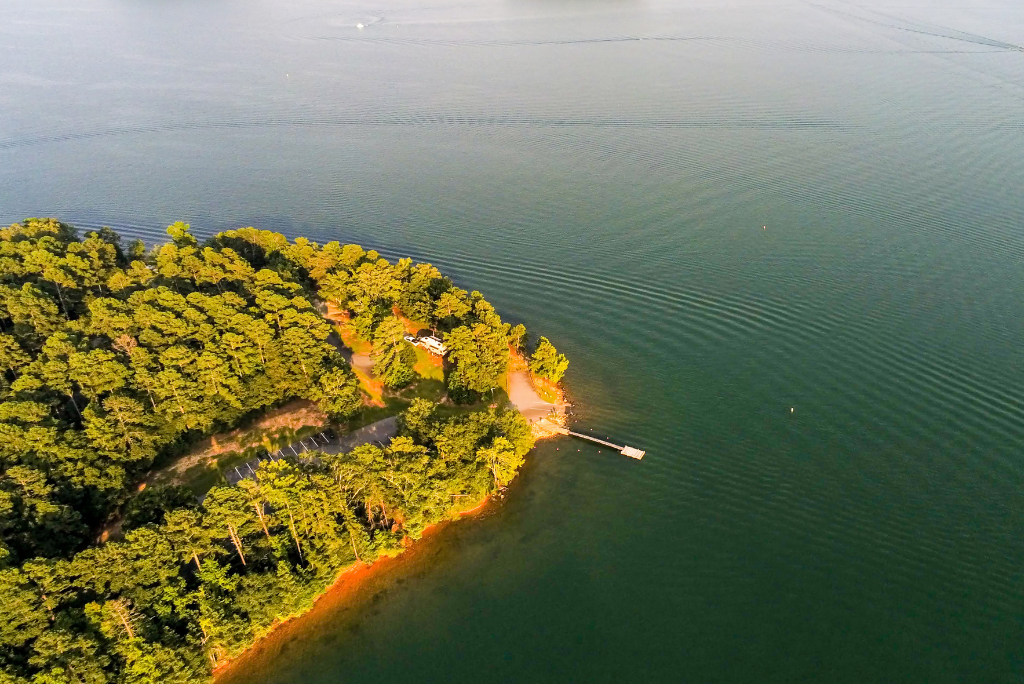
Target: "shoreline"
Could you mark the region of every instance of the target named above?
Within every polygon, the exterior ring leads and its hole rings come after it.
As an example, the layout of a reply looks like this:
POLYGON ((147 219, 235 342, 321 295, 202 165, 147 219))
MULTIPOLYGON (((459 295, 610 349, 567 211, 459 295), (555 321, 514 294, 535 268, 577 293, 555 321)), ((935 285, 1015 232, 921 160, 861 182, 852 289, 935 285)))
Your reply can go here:
POLYGON ((239 674, 239 668, 251 660, 256 659, 284 646, 293 636, 291 632, 304 623, 323 619, 340 611, 357 605, 360 594, 376 582, 384 582, 396 571, 407 565, 410 560, 423 552, 431 541, 447 526, 465 517, 474 517, 483 513, 494 500, 493 495, 488 495, 473 508, 457 513, 459 517, 442 521, 426 527, 420 538, 410 543, 400 552, 392 556, 385 556, 369 564, 358 561, 342 570, 336 578, 313 602, 308 610, 291 616, 272 625, 267 633, 255 640, 251 645, 217 665, 211 672, 212 681, 221 682, 239 674))
MULTIPOLYGON (((19 682, 57 677, 69 657, 60 646, 85 640, 91 678, 122 680, 154 669, 151 659, 193 681, 236 679, 245 684, 294 644, 297 652, 345 636, 324 632, 335 623, 370 624, 374 601, 441 561, 467 532, 448 532, 451 543, 431 542, 446 523, 487 511, 487 500, 501 500, 535 443, 527 416, 554 416, 559 395, 525 377, 530 365, 518 352, 526 326, 506 324, 482 294, 459 289, 434 266, 404 258, 393 264, 356 244, 318 243, 252 227, 221 231, 201 242, 182 221, 168 227, 169 242, 149 247, 135 239, 126 253, 117 246, 121 236, 106 228, 80 238, 75 228, 56 219, 28 219, 1 230, 3 242, 26 260, 92 257, 91 267, 64 271, 56 292, 38 287, 38 274, 15 259, 1 265, 8 294, 21 292, 18 306, 4 313, 8 366, 4 424, 13 441, 5 457, 27 472, 14 474, 36 499, 56 490, 62 518, 41 520, 32 506, 13 507, 0 553, 13 574, 0 590, 4 603, 31 602, 18 636, 0 656, 19 682), (67 468, 41 468, 24 447, 39 422, 59 447, 67 468), (444 330, 452 353, 435 338, 410 337, 406 330, 428 324, 444 330), (33 584, 35 556, 64 559, 33 584), (89 574, 113 568, 125 581, 104 583, 89 574), (154 575, 153 548, 175 550, 154 575), (102 482, 90 477, 116 461, 125 465, 102 482), (520 393, 503 394, 512 361, 520 393), (395 318, 401 303, 424 322, 395 318), (123 440, 127 422, 136 423, 142 437, 123 440), (62 362, 46 365, 57 344, 62 362), (61 602, 49 601, 51 584, 61 593, 61 602), (101 617, 104 639, 91 639, 101 617), (51 389, 69 399, 45 401, 51 389), (64 287, 86 294, 67 298, 64 287), (328 438, 325 421, 338 426, 328 438), (30 308, 46 315, 22 316, 30 308)), ((541 337, 533 366, 552 378, 569 362, 541 337)), ((466 524, 469 536, 494 528, 466 524)))
MULTIPOLYGON (((472 508, 458 512, 456 516, 426 527, 419 539, 408 542, 398 554, 380 558, 370 564, 359 561, 341 570, 336 578, 313 602, 308 610, 288 617, 272 625, 266 633, 240 652, 218 664, 211 672, 212 681, 220 683, 232 681, 243 665, 252 664, 286 646, 301 626, 309 626, 358 605, 362 594, 375 585, 387 583, 394 574, 410 565, 414 559, 426 552, 437 535, 449 525, 463 519, 480 515, 497 499, 504 498, 499 491, 485 497, 472 508)), ((544 406, 547 412, 534 415, 530 423, 535 442, 563 435, 559 430, 565 422, 565 412, 570 405, 560 387, 552 382, 557 391, 557 400, 554 404, 541 398, 534 388, 532 374, 519 370, 529 384, 529 388, 517 409, 521 410, 529 406, 536 412, 539 405, 544 406)))

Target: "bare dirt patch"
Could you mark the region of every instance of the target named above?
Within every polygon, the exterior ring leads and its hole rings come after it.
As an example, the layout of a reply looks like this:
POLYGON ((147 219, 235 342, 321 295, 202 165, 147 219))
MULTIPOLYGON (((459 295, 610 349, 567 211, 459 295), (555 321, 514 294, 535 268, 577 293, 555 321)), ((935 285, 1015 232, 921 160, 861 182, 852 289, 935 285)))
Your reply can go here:
POLYGON ((558 384, 535 376, 529 372, 527 359, 517 350, 511 348, 509 370, 506 380, 509 399, 530 423, 535 440, 563 434, 566 418, 565 414, 570 405, 566 400, 564 393, 558 384))
POLYGON ((204 464, 212 465, 219 456, 229 453, 239 453, 249 448, 261 445, 271 448, 273 439, 296 432, 304 427, 322 427, 328 423, 328 416, 310 401, 301 399, 292 401, 280 407, 267 412, 252 423, 229 432, 216 434, 201 441, 187 454, 168 466, 152 473, 147 479, 147 483, 174 484, 186 484, 186 473, 204 464))

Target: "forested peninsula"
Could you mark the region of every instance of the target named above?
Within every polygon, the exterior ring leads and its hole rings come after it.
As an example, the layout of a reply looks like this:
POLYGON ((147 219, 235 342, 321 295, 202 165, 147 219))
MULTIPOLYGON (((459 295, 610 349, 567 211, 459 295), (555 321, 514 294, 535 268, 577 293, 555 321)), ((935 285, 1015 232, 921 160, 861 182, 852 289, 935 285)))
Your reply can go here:
MULTIPOLYGON (((509 372, 529 373, 541 394, 555 389, 569 362, 543 337, 527 355, 525 328, 505 323, 480 293, 462 291, 430 264, 387 260, 356 245, 324 244, 251 228, 223 232, 201 244, 181 222, 168 227, 170 242, 150 249, 138 240, 126 244, 107 227, 80 237, 70 225, 52 219, 29 219, 0 231, 0 684, 85 684, 207 681, 216 667, 247 648, 282 620, 305 612, 345 568, 399 552, 427 528, 474 506, 513 479, 535 441, 530 424, 505 396, 509 372), (296 404, 324 417, 316 427, 342 433, 386 416, 397 415, 397 433, 388 444, 364 444, 339 453, 307 452, 300 458, 262 459, 249 477, 229 486, 212 460, 203 477, 165 482, 159 477, 208 442, 296 404), (444 350, 434 354, 412 344, 419 329, 444 350), (365 354, 371 366, 354 370, 353 353, 365 354)), ((261 448, 280 446, 264 433, 261 448)))

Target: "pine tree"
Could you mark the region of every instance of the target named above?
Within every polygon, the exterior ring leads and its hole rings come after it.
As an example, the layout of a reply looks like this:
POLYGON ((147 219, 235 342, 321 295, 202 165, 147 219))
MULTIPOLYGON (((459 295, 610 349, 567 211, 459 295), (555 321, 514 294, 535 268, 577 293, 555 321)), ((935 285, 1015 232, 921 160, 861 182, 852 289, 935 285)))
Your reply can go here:
POLYGON ((553 382, 557 382, 561 380, 569 364, 568 360, 563 354, 559 354, 555 348, 546 337, 541 337, 531 358, 529 366, 532 373, 553 382))

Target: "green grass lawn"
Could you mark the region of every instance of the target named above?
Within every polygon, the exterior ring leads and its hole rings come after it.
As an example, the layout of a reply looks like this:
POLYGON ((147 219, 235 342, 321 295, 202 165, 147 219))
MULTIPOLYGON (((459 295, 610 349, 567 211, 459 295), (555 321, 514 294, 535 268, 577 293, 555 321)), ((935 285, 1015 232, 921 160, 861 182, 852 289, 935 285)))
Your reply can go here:
POLYGON ((351 323, 337 323, 335 327, 344 345, 351 349, 356 353, 369 355, 372 350, 372 343, 359 336, 351 323))
POLYGON ((545 401, 552 403, 559 403, 560 398, 555 392, 541 383, 536 383, 535 389, 540 397, 545 401))
POLYGON ((430 380, 437 380, 444 384, 444 368, 435 363, 431 354, 420 347, 414 347, 417 359, 414 368, 415 372, 422 378, 430 380))

